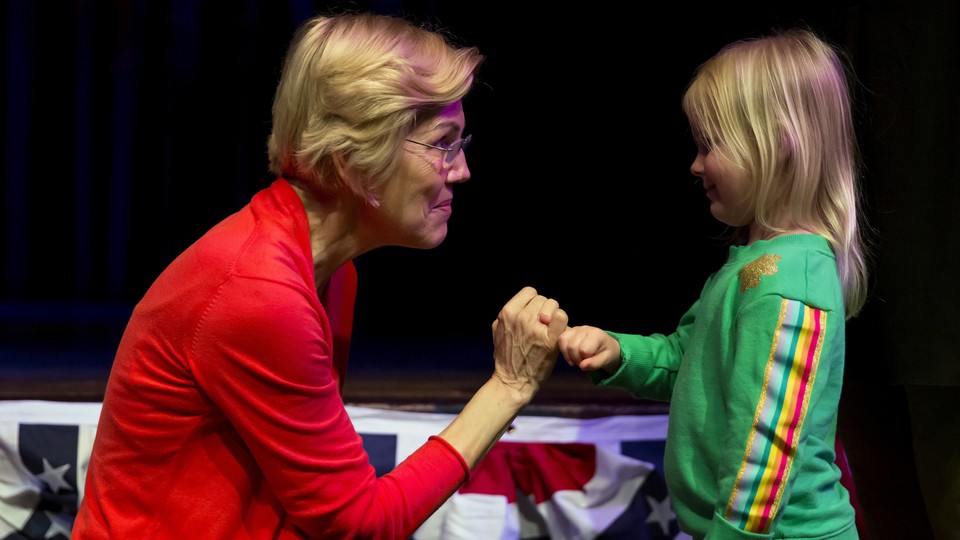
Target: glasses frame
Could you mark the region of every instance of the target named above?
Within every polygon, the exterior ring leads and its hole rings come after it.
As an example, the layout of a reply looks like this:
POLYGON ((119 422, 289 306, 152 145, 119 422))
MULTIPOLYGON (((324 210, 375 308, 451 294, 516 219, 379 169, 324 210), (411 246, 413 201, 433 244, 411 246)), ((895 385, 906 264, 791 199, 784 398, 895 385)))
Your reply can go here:
POLYGON ((443 146, 433 145, 410 139, 404 139, 407 141, 422 146, 443 151, 444 155, 443 159, 445 164, 452 164, 461 151, 465 150, 469 144, 472 138, 472 133, 466 137, 453 142, 448 146, 443 146))

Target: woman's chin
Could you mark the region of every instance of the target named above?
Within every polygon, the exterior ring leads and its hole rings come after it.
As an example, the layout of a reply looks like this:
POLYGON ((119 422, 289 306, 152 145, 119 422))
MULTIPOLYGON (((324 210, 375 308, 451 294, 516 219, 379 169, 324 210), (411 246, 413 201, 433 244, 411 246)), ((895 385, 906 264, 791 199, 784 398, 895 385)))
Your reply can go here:
POLYGON ((446 230, 444 230, 443 233, 432 238, 424 247, 426 249, 432 249, 442 244, 446 237, 446 230))
POLYGON ((432 249, 440 245, 445 239, 447 235, 447 228, 445 223, 442 227, 425 233, 403 244, 407 247, 417 249, 432 249))

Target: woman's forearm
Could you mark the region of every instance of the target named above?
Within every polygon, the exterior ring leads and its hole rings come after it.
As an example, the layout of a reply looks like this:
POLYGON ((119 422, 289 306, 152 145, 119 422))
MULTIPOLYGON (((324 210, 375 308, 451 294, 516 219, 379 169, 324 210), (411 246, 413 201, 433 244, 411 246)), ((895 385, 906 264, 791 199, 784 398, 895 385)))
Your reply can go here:
POLYGON ((534 389, 518 390, 503 383, 495 377, 491 377, 474 395, 457 416, 439 435, 458 450, 472 470, 508 429, 523 407, 533 399, 534 389))

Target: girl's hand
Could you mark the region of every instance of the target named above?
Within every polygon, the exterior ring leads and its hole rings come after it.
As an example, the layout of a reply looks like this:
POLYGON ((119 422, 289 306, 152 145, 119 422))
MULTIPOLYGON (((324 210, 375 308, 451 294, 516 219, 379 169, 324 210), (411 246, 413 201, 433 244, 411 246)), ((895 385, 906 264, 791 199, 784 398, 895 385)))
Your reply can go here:
POLYGON ((561 354, 569 365, 578 367, 583 371, 593 371, 602 370, 612 375, 619 369, 622 362, 619 342, 604 331, 596 327, 583 325, 568 328, 559 336, 559 346, 561 354))

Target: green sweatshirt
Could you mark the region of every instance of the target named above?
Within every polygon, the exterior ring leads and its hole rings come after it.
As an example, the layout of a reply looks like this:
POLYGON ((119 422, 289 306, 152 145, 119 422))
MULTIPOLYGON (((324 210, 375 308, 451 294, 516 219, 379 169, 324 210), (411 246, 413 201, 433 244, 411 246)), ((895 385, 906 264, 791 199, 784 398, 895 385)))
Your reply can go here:
POLYGON ((727 262, 707 280, 699 298, 682 317, 674 334, 644 336, 610 332, 621 344, 622 367, 614 374, 591 372, 595 385, 622 387, 636 397, 670 402, 669 425, 664 460, 666 482, 681 529, 697 539, 758 538, 856 539, 855 514, 846 489, 840 484, 841 471, 835 464, 835 434, 844 363, 845 313, 835 258, 825 238, 802 233, 730 248, 727 262))

